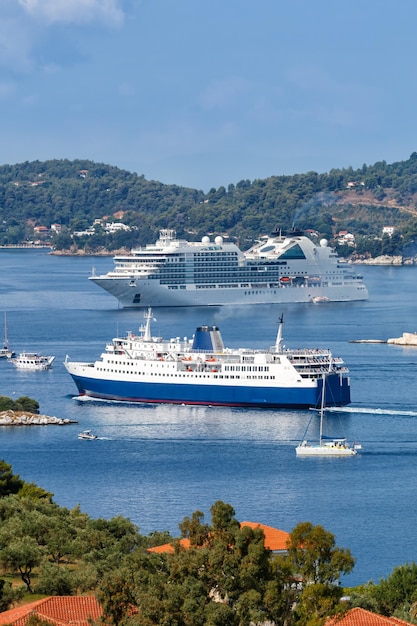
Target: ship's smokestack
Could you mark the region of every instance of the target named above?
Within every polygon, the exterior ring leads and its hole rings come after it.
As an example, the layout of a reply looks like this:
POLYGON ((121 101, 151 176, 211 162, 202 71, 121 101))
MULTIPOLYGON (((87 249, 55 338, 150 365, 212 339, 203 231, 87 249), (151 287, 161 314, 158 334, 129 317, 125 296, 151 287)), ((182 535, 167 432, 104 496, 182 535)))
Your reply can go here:
POLYGON ((192 349, 207 352, 224 352, 224 346, 221 334, 219 328, 216 326, 201 326, 196 329, 193 342, 192 349))

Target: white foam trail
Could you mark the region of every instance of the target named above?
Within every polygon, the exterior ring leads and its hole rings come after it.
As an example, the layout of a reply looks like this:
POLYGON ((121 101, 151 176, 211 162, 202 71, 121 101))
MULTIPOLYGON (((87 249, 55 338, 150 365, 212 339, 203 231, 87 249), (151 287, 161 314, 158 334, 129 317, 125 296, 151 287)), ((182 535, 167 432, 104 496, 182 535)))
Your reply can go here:
POLYGON ((417 412, 413 411, 389 409, 377 408, 355 407, 328 407, 325 411, 335 412, 358 413, 386 415, 411 416, 417 416, 417 412))

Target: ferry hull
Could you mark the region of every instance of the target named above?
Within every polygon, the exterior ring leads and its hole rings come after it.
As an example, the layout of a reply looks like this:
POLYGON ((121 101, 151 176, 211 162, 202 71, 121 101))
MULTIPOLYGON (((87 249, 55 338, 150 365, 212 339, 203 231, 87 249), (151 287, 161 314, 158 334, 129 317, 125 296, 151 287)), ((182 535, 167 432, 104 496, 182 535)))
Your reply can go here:
MULTIPOLYGON (((76 364, 68 364, 67 368, 77 387, 80 395, 104 400, 123 401, 137 403, 163 403, 264 408, 303 408, 316 407, 320 405, 322 391, 321 380, 316 381, 318 385, 301 387, 275 387, 240 385, 217 385, 185 383, 178 384, 172 383, 160 383, 103 379, 83 376, 76 373, 76 364)), ((326 380, 326 406, 343 406, 350 403, 350 387, 348 379, 335 375, 329 375, 326 380)))

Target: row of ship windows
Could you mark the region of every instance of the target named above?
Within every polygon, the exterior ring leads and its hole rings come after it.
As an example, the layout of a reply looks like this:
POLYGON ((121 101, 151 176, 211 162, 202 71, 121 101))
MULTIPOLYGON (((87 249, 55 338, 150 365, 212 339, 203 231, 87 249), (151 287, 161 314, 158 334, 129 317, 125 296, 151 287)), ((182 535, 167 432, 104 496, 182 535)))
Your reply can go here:
MULTIPOLYGON (((269 366, 251 366, 225 365, 224 368, 225 371, 240 372, 269 372, 269 366)), ((122 365, 125 367, 132 367, 136 364, 127 362, 122 364, 117 361, 109 360, 109 364, 114 365, 122 365)), ((100 368, 101 371, 116 371, 126 373, 125 371, 117 370, 110 370, 107 368, 100 368)), ((158 363, 158 368, 163 367, 165 364, 158 363)), ((142 374, 144 373, 138 372, 142 374)))
MULTIPOLYGON (((150 274, 147 278, 154 279, 160 279, 161 282, 166 281, 179 281, 184 280, 191 276, 195 282, 210 282, 214 279, 219 281, 224 280, 243 281, 266 280, 278 282, 282 276, 275 273, 261 273, 253 274, 245 273, 225 272, 223 270, 202 273, 198 272, 192 273, 168 273, 150 274)), ((302 286, 306 284, 302 277, 293 281, 287 280, 286 284, 291 284, 298 286, 302 286)), ((334 284, 342 284, 343 282, 339 277, 331 276, 326 276, 326 280, 332 280, 334 284)), ((309 285, 315 284, 321 280, 318 276, 315 280, 310 279, 307 281, 309 285)))
MULTIPOLYGON (((217 379, 239 379, 242 377, 239 375, 220 375, 215 373, 205 374, 195 374, 194 372, 193 378, 211 378, 213 377, 217 379)), ((128 372, 124 370, 113 369, 103 368, 98 368, 97 367, 98 371, 123 374, 145 375, 145 372, 128 372)), ((166 378, 167 376, 174 377, 189 377, 190 372, 184 373, 173 373, 169 374, 165 373, 150 372, 146 373, 151 376, 163 376, 166 378)), ((250 375, 243 377, 246 381, 248 379, 255 380, 275 380, 275 376, 259 375, 250 375)))
MULTIPOLYGON (((243 295, 247 296, 265 294, 277 294, 277 289, 266 285, 261 288, 253 286, 250 291, 244 291, 243 295), (268 289, 268 291, 265 290, 268 289)), ((195 289, 209 289, 224 288, 228 289, 235 288, 249 288, 249 285, 245 284, 219 284, 215 285, 195 285, 195 289)), ((172 290, 181 289, 186 289, 185 285, 176 286, 178 285, 168 285, 168 289, 172 290)), ((280 287, 281 289, 286 287, 280 287)))
POLYGON ((224 370, 226 371, 239 372, 244 371, 265 372, 269 372, 269 366, 233 366, 225 365, 224 370))

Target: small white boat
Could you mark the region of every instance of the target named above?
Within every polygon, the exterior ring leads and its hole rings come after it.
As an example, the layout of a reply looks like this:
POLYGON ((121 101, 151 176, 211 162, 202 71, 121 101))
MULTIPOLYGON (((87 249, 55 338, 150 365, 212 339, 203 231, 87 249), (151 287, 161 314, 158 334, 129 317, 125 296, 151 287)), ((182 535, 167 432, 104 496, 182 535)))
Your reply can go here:
POLYGON ((78 434, 78 438, 80 439, 87 440, 93 440, 99 438, 89 430, 84 430, 78 434))
POLYGON ((318 304, 326 303, 330 302, 330 299, 328 297, 324 296, 313 296, 311 300, 313 303, 318 304))
POLYGON ((305 438, 311 422, 310 420, 301 443, 296 448, 296 456, 355 456, 362 447, 357 443, 349 445, 346 438, 329 438, 323 435, 323 420, 325 404, 326 378, 326 374, 323 374, 322 381, 322 391, 320 413, 320 427, 319 440, 315 443, 311 443, 305 438))
POLYGON ((7 328, 6 313, 4 313, 4 344, 3 348, 0 348, 0 358, 7 358, 9 359, 16 355, 14 353, 9 347, 8 342, 8 333, 7 328))
POLYGON ((56 356, 47 356, 32 352, 22 352, 16 357, 11 359, 12 362, 17 369, 34 370, 46 370, 50 368, 56 356))
POLYGON ((14 355, 13 351, 6 346, 6 345, 2 348, 0 348, 0 358, 12 358, 14 355))

